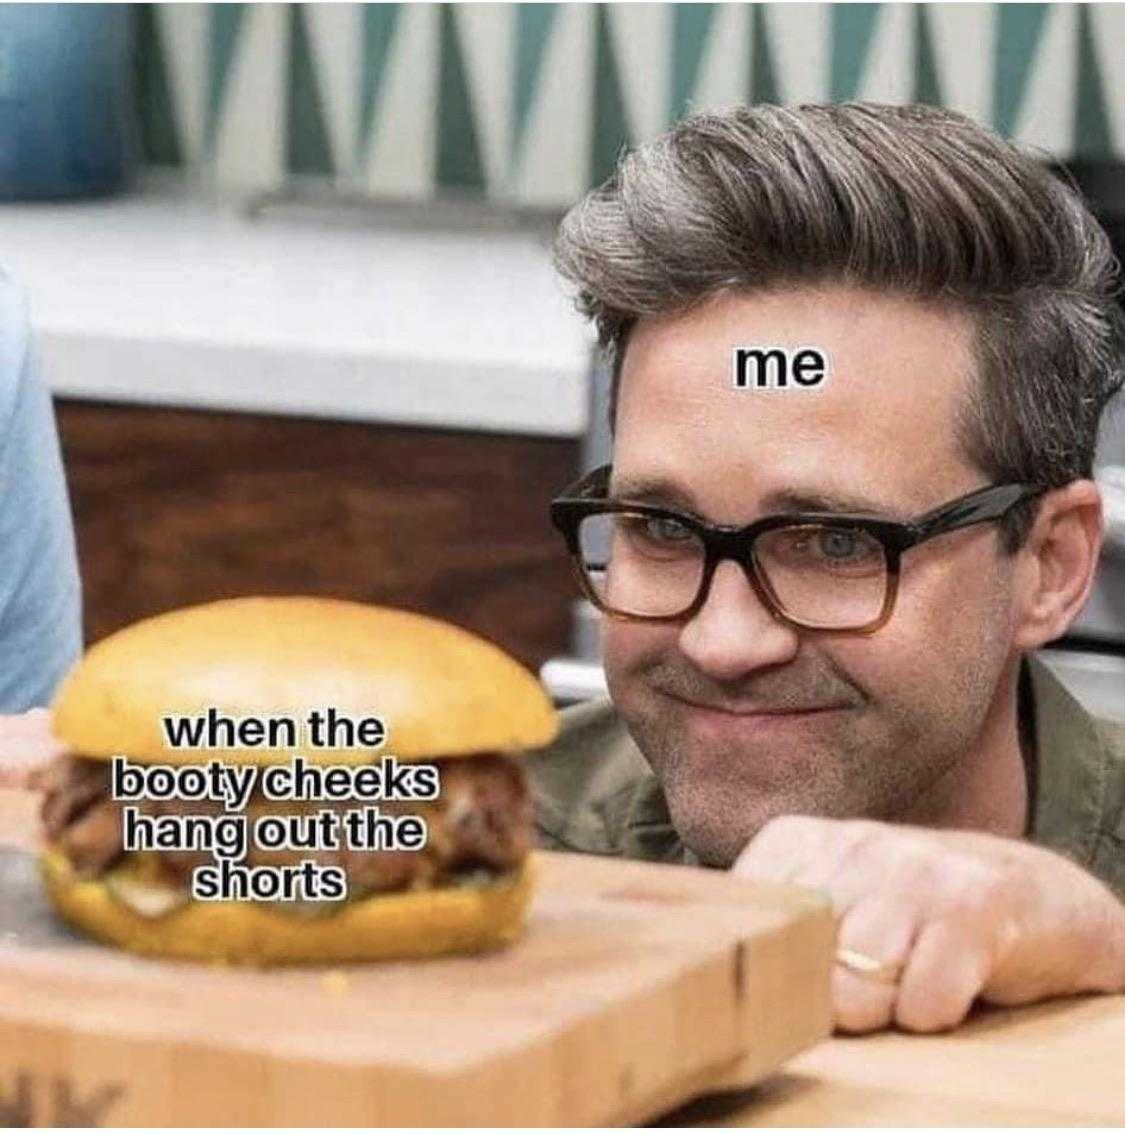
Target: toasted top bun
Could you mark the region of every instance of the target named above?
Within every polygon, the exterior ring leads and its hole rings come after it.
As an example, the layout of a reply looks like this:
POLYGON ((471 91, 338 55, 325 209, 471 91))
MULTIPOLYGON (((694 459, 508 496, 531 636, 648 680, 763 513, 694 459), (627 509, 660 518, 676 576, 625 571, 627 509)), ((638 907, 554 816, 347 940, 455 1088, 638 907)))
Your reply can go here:
POLYGON ((493 644, 451 624, 406 611, 331 599, 296 597, 258 597, 227 600, 183 609, 148 619, 116 632, 93 646, 66 677, 52 705, 54 734, 78 756, 107 759, 119 754, 141 763, 192 764, 212 759, 257 764, 287 762, 297 754, 319 764, 365 763, 384 754, 415 761, 540 747, 557 734, 557 714, 536 678, 493 644), (299 747, 173 748, 166 746, 161 716, 198 716, 211 707, 228 716, 291 716, 302 725, 309 710, 329 707, 353 717, 380 716, 388 736, 382 748, 312 748, 302 727, 299 747))

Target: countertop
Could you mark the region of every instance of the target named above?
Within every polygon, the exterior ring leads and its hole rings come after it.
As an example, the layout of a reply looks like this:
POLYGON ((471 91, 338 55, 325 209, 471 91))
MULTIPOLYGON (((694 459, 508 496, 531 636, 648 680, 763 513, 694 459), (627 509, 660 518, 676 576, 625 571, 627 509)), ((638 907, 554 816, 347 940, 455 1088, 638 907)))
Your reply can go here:
POLYGON ((75 203, 7 204, 0 207, 0 263, 24 285, 48 380, 55 394, 73 398, 275 413, 562 437, 582 435, 587 417, 586 383, 593 337, 550 267, 545 232, 396 223, 393 211, 377 223, 326 211, 271 209, 254 218, 228 203, 148 190, 133 196, 75 203))
POLYGON ((1066 998, 1020 1009, 980 1010, 963 1026, 947 1034, 917 1035, 891 1031, 860 1037, 832 1037, 790 1062, 782 1071, 753 1089, 697 1100, 667 1118, 673 1125, 766 1126, 1117 1126, 1125 1123, 1125 1089, 1121 1075, 1121 1053, 1125 1044, 1125 996, 1066 998))

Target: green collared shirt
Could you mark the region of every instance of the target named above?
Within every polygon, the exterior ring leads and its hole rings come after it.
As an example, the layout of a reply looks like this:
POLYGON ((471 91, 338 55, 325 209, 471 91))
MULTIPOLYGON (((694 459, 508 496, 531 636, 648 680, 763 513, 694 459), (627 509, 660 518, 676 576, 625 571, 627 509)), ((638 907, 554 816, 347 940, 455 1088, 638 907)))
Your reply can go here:
MULTIPOLYGON (((565 709, 561 734, 552 746, 528 758, 540 843, 542 847, 681 864, 697 862, 674 830, 661 786, 607 698, 565 709)), ((1029 839, 1063 853, 1125 895, 1125 724, 1101 720, 1086 712, 1042 662, 1030 657, 1021 672, 1020 711, 1029 728, 1031 759, 1029 769, 1029 839)))

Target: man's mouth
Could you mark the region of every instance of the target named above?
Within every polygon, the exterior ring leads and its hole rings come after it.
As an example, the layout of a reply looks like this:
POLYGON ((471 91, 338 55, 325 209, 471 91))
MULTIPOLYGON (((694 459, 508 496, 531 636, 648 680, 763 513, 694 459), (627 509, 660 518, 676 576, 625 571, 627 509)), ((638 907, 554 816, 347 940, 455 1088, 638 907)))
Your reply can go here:
POLYGON ((666 690, 662 690, 664 695, 691 708, 734 716, 779 716, 798 715, 834 711, 850 707, 842 703, 768 704, 752 701, 712 700, 689 697, 666 690))
POLYGON ((843 704, 771 705, 752 702, 712 701, 699 700, 669 693, 663 694, 687 711, 690 716, 701 722, 718 726, 762 728, 796 726, 836 713, 845 711, 853 706, 843 704))
POLYGON ((801 707, 785 707, 733 706, 721 704, 700 703, 686 700, 681 702, 695 710, 735 717, 758 718, 778 718, 792 716, 805 716, 842 710, 845 706, 823 705, 801 707))

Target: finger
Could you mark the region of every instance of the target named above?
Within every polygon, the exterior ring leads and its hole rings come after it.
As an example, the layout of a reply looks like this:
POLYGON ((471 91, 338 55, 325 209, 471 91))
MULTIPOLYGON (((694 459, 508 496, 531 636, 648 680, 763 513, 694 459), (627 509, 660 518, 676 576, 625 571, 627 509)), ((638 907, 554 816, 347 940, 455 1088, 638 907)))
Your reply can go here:
POLYGON ((821 860, 830 856, 826 854, 832 835, 833 821, 804 816, 780 816, 769 821, 742 852, 732 868, 734 873, 757 881, 781 883, 793 882, 797 877, 812 871, 821 860))
POLYGON ((895 1011, 895 1021, 908 1030, 922 1032, 939 1031, 954 1027, 964 1019, 987 980, 989 965, 987 951, 968 927, 941 920, 928 922, 921 930, 911 951, 902 975, 895 1011))
POLYGON ((794 884, 827 892, 837 912, 842 913, 874 894, 897 890, 899 904, 917 909, 918 889, 916 885, 916 853, 912 844, 901 832, 870 820, 815 820, 818 826, 815 832, 803 833, 808 849, 804 858, 787 879, 794 884))
MULTIPOLYGON (((845 913, 838 928, 837 947, 856 952, 899 970, 905 966, 917 928, 916 922, 910 911, 873 896, 859 902, 845 913)), ((832 989, 835 1027, 850 1032, 868 1032, 889 1026, 894 1019, 899 990, 897 980, 854 972, 838 962, 833 968, 832 989)))
POLYGON ((0 754, 0 788, 17 789, 35 789, 38 785, 38 776, 55 757, 55 753, 24 753, 22 754, 0 754))
POLYGON ((37 773, 61 754, 65 748, 50 732, 50 713, 40 707, 18 715, 0 716, 0 788, 25 788, 34 786, 34 779, 37 773))

